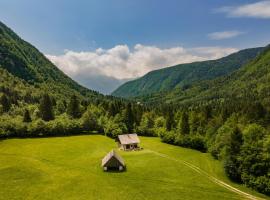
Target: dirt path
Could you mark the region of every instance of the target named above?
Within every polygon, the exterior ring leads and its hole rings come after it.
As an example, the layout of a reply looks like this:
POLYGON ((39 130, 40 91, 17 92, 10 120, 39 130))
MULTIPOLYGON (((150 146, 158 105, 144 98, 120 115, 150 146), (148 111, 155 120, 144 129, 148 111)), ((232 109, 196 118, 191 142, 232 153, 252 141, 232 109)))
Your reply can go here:
POLYGON ((183 160, 179 160, 162 153, 161 153, 148 149, 151 152, 161 157, 169 159, 179 163, 183 164, 188 167, 200 174, 205 176, 210 180, 215 183, 235 193, 236 193, 246 199, 257 200, 264 200, 263 198, 257 197, 242 191, 212 176, 198 167, 190 163, 183 160))

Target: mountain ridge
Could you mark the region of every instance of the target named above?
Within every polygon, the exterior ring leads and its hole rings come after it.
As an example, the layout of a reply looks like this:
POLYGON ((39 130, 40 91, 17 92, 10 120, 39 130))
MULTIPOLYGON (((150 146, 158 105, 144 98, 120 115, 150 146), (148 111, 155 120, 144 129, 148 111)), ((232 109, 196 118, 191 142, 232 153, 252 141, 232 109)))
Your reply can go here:
POLYGON ((237 70, 230 74, 226 75, 210 80, 199 81, 189 88, 184 89, 177 88, 163 92, 152 93, 152 94, 135 97, 136 100, 149 103, 165 102, 168 103, 181 103, 181 104, 198 102, 212 100, 217 99, 242 98, 245 96, 253 96, 257 98, 265 98, 264 96, 268 94, 270 89, 267 85, 270 80, 267 76, 270 76, 269 66, 270 54, 270 44, 264 48, 264 49, 258 56, 237 70))
MULTIPOLYGON (((49 85, 52 87, 63 87, 67 90, 75 92, 79 95, 92 97, 99 96, 101 97, 104 96, 95 91, 86 88, 82 86, 73 80, 69 77, 63 72, 59 69, 43 54, 35 47, 33 45, 22 39, 19 36, 3 23, 0 20, 0 44, 1 42, 0 51, 0 67, 7 70, 8 72, 32 85, 39 85, 41 88, 45 85, 49 85)), ((64 90, 59 89, 58 91, 63 94, 66 93, 64 90)))
POLYGON ((204 80, 213 79, 230 73, 238 69, 249 61, 257 56, 263 49, 263 47, 256 47, 258 48, 253 48, 241 50, 237 52, 216 60, 201 61, 177 65, 157 70, 152 71, 141 77, 123 84, 112 93, 112 95, 126 98, 140 96, 144 95, 148 95, 152 93, 161 92, 171 90, 177 88, 185 88, 190 86, 195 82, 204 80))

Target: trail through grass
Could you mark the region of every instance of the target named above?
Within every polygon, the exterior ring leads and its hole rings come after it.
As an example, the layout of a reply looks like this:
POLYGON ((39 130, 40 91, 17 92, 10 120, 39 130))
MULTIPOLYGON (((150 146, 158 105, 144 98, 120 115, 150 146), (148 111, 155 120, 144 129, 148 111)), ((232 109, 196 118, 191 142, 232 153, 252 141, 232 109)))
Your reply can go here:
POLYGON ((148 150, 155 154, 168 159, 172 160, 176 162, 178 162, 187 166, 196 172, 202 175, 203 175, 215 183, 227 189, 240 195, 244 198, 250 199, 253 200, 263 200, 263 198, 257 197, 255 196, 242 191, 224 182, 212 176, 206 172, 190 163, 189 163, 185 161, 176 159, 168 156, 169 155, 163 154, 152 150, 148 150))

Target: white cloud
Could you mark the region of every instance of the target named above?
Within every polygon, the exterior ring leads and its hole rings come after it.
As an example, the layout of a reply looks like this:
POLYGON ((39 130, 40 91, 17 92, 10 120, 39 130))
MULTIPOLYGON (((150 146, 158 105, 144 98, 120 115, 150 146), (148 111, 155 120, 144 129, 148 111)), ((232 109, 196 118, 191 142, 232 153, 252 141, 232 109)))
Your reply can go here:
POLYGON ((231 31, 225 31, 219 32, 215 32, 208 34, 208 37, 213 40, 220 40, 227 39, 239 36, 240 35, 244 34, 244 32, 233 30, 231 31))
POLYGON ((270 1, 259 1, 259 2, 247 4, 236 6, 230 6, 224 7, 217 9, 217 12, 221 12, 225 13, 230 17, 246 17, 259 18, 263 18, 265 19, 270 18, 270 1))
POLYGON ((108 83, 108 80, 111 80, 110 88, 115 88, 126 79, 133 79, 141 76, 150 71, 178 64, 211 59, 216 59, 228 55, 238 50, 234 48, 208 47, 190 48, 176 47, 163 49, 153 46, 146 46, 138 44, 131 48, 126 45, 118 45, 110 49, 105 49, 99 48, 93 51, 83 52, 77 52, 69 50, 66 50, 63 55, 55 56, 57 55, 47 55, 47 57, 69 76, 90 88, 108 93, 108 90, 105 83, 108 83), (101 77, 99 84, 96 77, 101 77))

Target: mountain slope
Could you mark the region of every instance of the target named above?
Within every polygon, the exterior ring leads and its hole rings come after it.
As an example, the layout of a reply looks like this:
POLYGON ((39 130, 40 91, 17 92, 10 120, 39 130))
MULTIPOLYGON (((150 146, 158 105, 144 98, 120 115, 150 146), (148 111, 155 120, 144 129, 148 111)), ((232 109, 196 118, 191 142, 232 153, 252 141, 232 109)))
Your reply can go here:
POLYGON ((210 101, 218 99, 243 98, 247 96, 252 96, 257 99, 264 101, 270 96, 270 45, 264 49, 264 51, 254 59, 231 74, 217 78, 213 80, 200 81, 196 83, 191 87, 187 89, 183 89, 177 88, 169 91, 163 92, 154 93, 150 95, 144 95, 136 98, 138 100, 150 103, 156 102, 179 103, 190 103, 206 101, 210 101))
POLYGON ((27 42, 23 40, 4 24, 0 22, 0 67, 5 69, 14 76, 26 81, 30 84, 35 84, 44 89, 59 93, 60 94, 66 95, 74 92, 80 95, 91 97, 100 96, 98 93, 87 89, 81 86, 67 76, 61 71, 53 64, 40 52, 33 46, 27 42))
POLYGON ((243 50, 220 59, 200 62, 196 62, 187 64, 183 64, 150 72, 144 76, 138 79, 126 83, 121 86, 111 94, 115 96, 126 97, 132 97, 144 95, 159 92, 171 90, 177 88, 187 88, 192 84, 197 81, 213 79, 230 73, 238 69, 243 65, 257 56, 264 48, 253 48, 244 50, 243 50))

